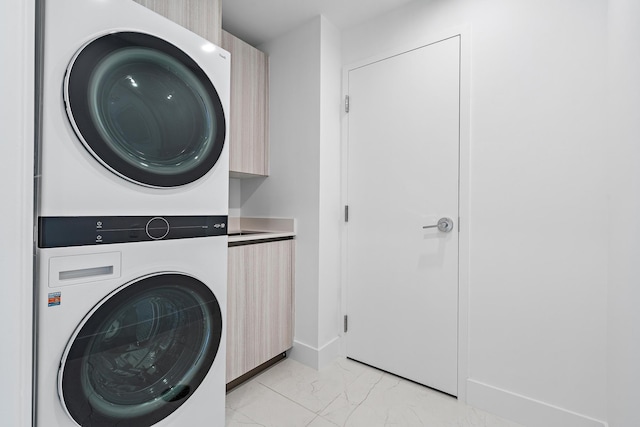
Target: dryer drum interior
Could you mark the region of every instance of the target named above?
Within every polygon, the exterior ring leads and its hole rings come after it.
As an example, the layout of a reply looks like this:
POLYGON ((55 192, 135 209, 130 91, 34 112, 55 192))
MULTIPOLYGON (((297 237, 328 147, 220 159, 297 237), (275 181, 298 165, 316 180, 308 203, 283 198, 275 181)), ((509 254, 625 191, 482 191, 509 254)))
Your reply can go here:
POLYGON ((217 299, 207 286, 193 277, 180 274, 169 273, 145 277, 121 288, 108 297, 93 310, 81 324, 68 345, 59 372, 59 392, 67 412, 80 426, 106 426, 141 427, 150 426, 165 418, 186 401, 206 376, 216 357, 222 334, 222 315, 217 299))
POLYGON ((76 134, 92 155, 113 172, 133 182, 152 187, 171 187, 185 185, 202 177, 216 164, 225 143, 225 120, 223 108, 217 92, 209 77, 191 57, 174 45, 154 36, 132 32, 118 32, 102 36, 85 45, 76 55, 66 72, 64 93, 67 113, 76 134))

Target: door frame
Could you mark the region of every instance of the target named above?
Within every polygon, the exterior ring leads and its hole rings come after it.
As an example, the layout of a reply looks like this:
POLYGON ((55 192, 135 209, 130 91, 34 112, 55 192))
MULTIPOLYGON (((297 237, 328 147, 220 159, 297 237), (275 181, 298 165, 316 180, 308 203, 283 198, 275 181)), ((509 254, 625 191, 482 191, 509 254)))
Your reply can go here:
MULTIPOLYGON (((349 74, 351 70, 454 37, 460 36, 460 80, 459 103, 460 107, 459 128, 459 217, 457 221, 459 232, 458 273, 458 392, 458 400, 466 403, 467 391, 466 385, 469 374, 468 354, 469 316, 469 278, 470 218, 470 131, 471 47, 472 35, 470 24, 430 33, 409 44, 399 45, 392 49, 343 67, 342 80, 342 100, 348 95, 349 74)), ((348 185, 348 115, 343 108, 341 114, 341 205, 348 205, 347 193, 348 185)), ((341 242, 341 316, 348 314, 347 288, 347 233, 346 224, 343 219, 340 226, 341 242)), ((341 355, 346 357, 346 337, 344 332, 340 330, 341 355)))

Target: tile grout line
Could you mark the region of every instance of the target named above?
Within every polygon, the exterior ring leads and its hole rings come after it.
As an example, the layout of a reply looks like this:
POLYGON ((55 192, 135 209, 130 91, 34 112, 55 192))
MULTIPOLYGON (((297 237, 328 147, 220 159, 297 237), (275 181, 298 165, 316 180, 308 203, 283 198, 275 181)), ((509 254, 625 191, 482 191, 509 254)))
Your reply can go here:
POLYGON ((384 374, 380 376, 380 377, 371 387, 364 398, 359 402, 356 406, 349 414, 346 418, 342 426, 346 426, 347 423, 353 414, 369 397, 375 387, 381 382, 384 377, 384 374))
MULTIPOLYGON (((260 427, 267 427, 267 426, 256 420, 244 413, 236 410, 232 408, 228 408, 231 409, 233 412, 238 413, 239 413, 248 419, 253 423, 254 423, 260 427)), ((227 421, 225 416, 225 426, 227 421)))
MULTIPOLYGON (((294 400, 283 394, 263 383, 258 381, 255 381, 259 384, 271 391, 277 394, 291 402, 311 413, 317 416, 320 414, 308 408, 302 404, 294 400)), ((311 420, 315 419, 315 417, 311 420)))
MULTIPOLYGON (((431 423, 431 415, 437 418, 437 425, 450 427, 471 425, 501 427, 514 426, 519 425, 470 405, 462 404, 454 398, 451 402, 449 395, 443 414, 436 410, 437 415, 424 412, 441 406, 442 393, 419 384, 427 393, 418 392, 414 387, 406 388, 404 384, 412 385, 416 384, 401 377, 373 368, 372 372, 380 373, 379 377, 369 376, 368 371, 351 371, 341 364, 335 363, 336 372, 330 372, 326 378, 310 375, 292 375, 297 371, 281 372, 282 375, 259 377, 247 382, 261 388, 269 399, 277 399, 278 395, 286 399, 277 404, 286 407, 292 403, 296 406, 289 408, 297 412, 296 408, 302 409, 298 426, 313 426, 318 425, 344 427, 351 424, 351 418, 356 423, 369 418, 366 413, 379 406, 383 409, 376 421, 390 422, 388 409, 398 408, 400 412, 418 420, 424 424, 428 418, 431 423), (398 396, 404 396, 405 392, 418 396, 415 401, 411 399, 405 402, 385 401, 386 392, 398 396), (325 380, 333 386, 318 394, 312 393, 307 397, 307 386, 311 385, 314 391, 316 382, 321 386, 325 380), (343 379, 342 389, 332 399, 327 391, 335 391, 339 376, 343 379), (358 409, 372 398, 372 405, 364 405, 363 412, 358 409), (306 402, 315 407, 320 406, 317 411, 306 407, 306 402), (325 405, 314 405, 325 401, 324 396, 331 400, 325 405), (354 373, 354 378, 349 381, 345 373, 354 373), (380 385, 386 379, 393 381, 380 385), (342 399, 346 400, 346 405, 342 405, 342 399), (271 380, 271 386, 264 382, 271 380), (328 410, 332 405, 336 406, 332 410, 328 410), (275 387, 284 391, 280 393, 275 387), (289 393, 290 397, 282 393, 289 393), (300 397, 300 401, 293 400, 300 397), (304 389, 299 388, 304 385, 304 389)), ((252 422, 256 425, 267 426, 270 415, 258 421, 239 410, 227 408, 247 418, 243 422, 252 422)))
POLYGON ((306 427, 310 426, 311 424, 319 418, 324 420, 324 421, 329 423, 337 427, 341 427, 339 425, 335 423, 330 420, 325 418, 319 414, 307 424, 306 427))
MULTIPOLYGON (((257 377, 252 380, 279 395, 301 407, 312 413, 316 415, 316 417, 310 421, 312 422, 319 416, 325 420, 337 426, 337 424, 325 418, 320 415, 322 411, 323 411, 339 398, 342 393, 346 392, 346 388, 350 385, 354 383, 364 372, 364 371, 358 375, 355 375, 355 378, 350 381, 344 383, 344 390, 336 395, 329 403, 325 405, 317 411, 315 411, 294 400, 274 389, 268 385, 260 381, 260 376, 257 377)), ((334 364, 342 371, 348 373, 353 372, 338 363, 334 364)), ((366 395, 368 396, 370 392, 366 395)))

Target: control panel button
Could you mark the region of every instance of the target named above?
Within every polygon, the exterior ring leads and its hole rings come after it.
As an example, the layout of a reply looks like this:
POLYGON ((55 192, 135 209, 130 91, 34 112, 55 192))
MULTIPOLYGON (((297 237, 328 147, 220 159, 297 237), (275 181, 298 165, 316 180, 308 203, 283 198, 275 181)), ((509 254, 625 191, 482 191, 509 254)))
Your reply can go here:
POLYGON ((150 238, 154 240, 158 240, 162 239, 168 235, 169 231, 169 225, 168 221, 164 218, 160 217, 155 217, 147 222, 145 230, 147 234, 150 238))

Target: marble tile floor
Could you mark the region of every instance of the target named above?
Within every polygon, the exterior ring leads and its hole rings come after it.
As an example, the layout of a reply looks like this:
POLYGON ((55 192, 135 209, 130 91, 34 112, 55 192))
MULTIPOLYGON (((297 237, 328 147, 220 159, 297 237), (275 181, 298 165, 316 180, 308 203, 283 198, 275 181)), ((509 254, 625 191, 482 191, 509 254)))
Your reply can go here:
POLYGON ((523 427, 462 403, 449 396, 348 359, 337 359, 327 368, 317 371, 290 359, 286 359, 228 393, 226 401, 226 427, 337 427, 395 427, 523 427))

